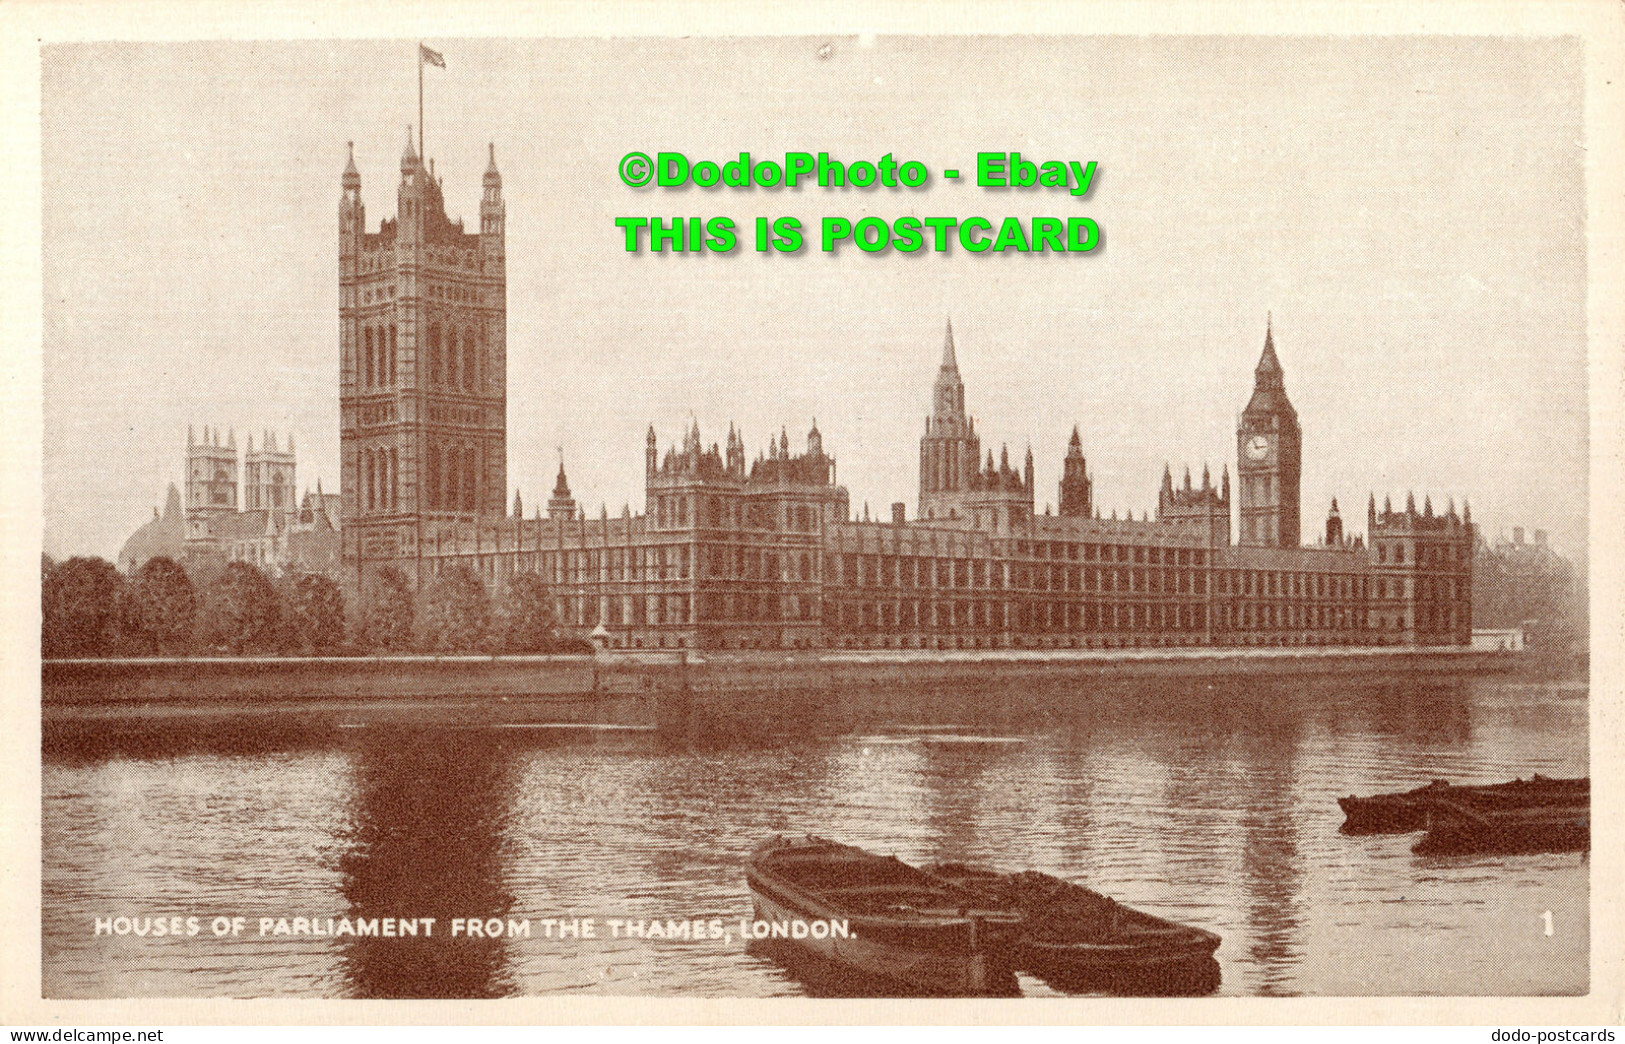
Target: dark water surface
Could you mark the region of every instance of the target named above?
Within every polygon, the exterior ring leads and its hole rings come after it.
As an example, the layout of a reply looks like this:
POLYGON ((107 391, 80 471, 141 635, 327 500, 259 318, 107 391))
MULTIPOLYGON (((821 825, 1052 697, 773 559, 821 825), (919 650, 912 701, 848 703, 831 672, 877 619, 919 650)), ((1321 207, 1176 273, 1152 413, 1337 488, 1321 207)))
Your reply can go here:
MULTIPOLYGON (((558 993, 760 996, 826 992, 818 977, 736 938, 750 907, 742 861, 772 833, 818 833, 920 863, 951 860, 1042 870, 1084 883, 1129 905, 1220 933, 1221 995, 1570 994, 1587 992, 1589 864, 1578 854, 1425 858, 1410 851, 1419 835, 1344 837, 1336 796, 1409 788, 1439 776, 1461 783, 1588 774, 1586 687, 1487 680, 1379 684, 1344 680, 1234 685, 1127 683, 1059 699, 1007 692, 696 701, 684 720, 664 727, 411 727, 338 721, 216 728, 110 725, 94 740, 47 741, 44 766, 44 995, 54 997, 197 996, 487 996, 558 993), (258 936, 259 917, 438 917, 434 939, 258 936), (609 939, 607 920, 721 918, 736 937, 724 940, 609 939), (202 932, 182 938, 95 935, 96 918, 199 916, 202 932), (490 941, 446 937, 452 917, 530 919, 533 937, 490 941), (542 918, 596 918, 598 939, 544 939, 542 918), (247 917, 242 936, 215 938, 213 916, 247 917)), ((1022 976, 1023 993, 1054 993, 1044 982, 1022 976)))

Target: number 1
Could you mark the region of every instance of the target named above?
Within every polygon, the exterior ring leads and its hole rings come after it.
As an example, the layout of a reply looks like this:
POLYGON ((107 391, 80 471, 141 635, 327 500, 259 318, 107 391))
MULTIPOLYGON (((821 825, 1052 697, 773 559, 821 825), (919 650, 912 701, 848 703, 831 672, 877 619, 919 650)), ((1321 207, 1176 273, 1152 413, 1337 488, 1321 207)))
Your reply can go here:
POLYGON ((1554 934, 1553 921, 1553 916, 1550 910, 1545 910, 1541 916, 1544 922, 1544 934, 1549 937, 1554 934))

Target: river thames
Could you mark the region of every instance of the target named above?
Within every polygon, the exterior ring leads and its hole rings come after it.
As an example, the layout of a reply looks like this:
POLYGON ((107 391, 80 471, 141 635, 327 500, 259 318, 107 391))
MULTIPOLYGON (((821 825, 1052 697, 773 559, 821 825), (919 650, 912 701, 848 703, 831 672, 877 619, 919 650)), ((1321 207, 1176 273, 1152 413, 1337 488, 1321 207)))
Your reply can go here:
MULTIPOLYGON (((1139 909, 1220 934, 1218 995, 1580 995, 1588 990, 1589 861, 1579 853, 1435 858, 1411 852, 1419 835, 1342 836, 1337 796, 1407 789, 1439 777, 1461 783, 1589 774, 1586 685, 1496 679, 1445 681, 1274 680, 1256 683, 1135 682, 1061 699, 1003 692, 701 699, 661 727, 605 719, 516 727, 368 724, 358 720, 118 723, 65 740, 48 731, 43 768, 43 990, 46 997, 473 997, 560 994, 738 997, 891 992, 883 983, 837 982, 737 937, 752 911, 742 865, 751 849, 774 834, 818 834, 919 863, 959 861, 1046 872, 1077 881, 1139 909), (260 919, 432 919, 433 934, 402 938, 260 933, 260 919), (196 934, 97 934, 97 920, 196 917, 196 934), (530 937, 473 938, 450 933, 455 918, 530 923, 530 937), (677 921, 725 926, 670 939, 677 921), (592 920, 594 933, 560 936, 558 924, 592 920), (216 936, 216 917, 242 923, 216 936)), ((1024 995, 1055 994, 1047 983, 1022 975, 1024 995)))

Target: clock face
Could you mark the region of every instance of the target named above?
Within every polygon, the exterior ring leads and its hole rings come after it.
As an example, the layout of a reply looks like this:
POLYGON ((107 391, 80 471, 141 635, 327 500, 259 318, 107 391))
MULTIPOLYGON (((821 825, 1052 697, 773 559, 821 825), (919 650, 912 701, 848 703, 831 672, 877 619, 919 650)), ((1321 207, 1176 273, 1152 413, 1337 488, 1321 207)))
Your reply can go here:
POLYGON ((1267 457, 1269 450, 1269 442, 1265 435, 1260 434, 1252 437, 1246 447, 1246 453, 1251 460, 1260 461, 1267 457))

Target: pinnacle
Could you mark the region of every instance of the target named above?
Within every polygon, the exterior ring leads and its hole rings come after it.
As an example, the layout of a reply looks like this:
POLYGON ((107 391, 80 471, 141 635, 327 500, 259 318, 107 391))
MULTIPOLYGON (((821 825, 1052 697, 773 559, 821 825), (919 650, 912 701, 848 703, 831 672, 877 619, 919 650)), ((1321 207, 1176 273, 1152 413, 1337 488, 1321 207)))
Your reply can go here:
POLYGON ((351 140, 348 144, 348 160, 342 175, 342 185, 347 188, 354 187, 359 188, 360 182, 360 175, 354 158, 354 144, 351 140))
POLYGON ((421 162, 414 148, 412 140, 412 129, 409 123, 406 129, 406 144, 401 159, 401 170, 403 174, 412 173, 420 166, 421 162))
POLYGON ((1278 359, 1273 341, 1272 325, 1267 330, 1265 344, 1257 368, 1258 373, 1272 372, 1278 374, 1282 369, 1278 359))

